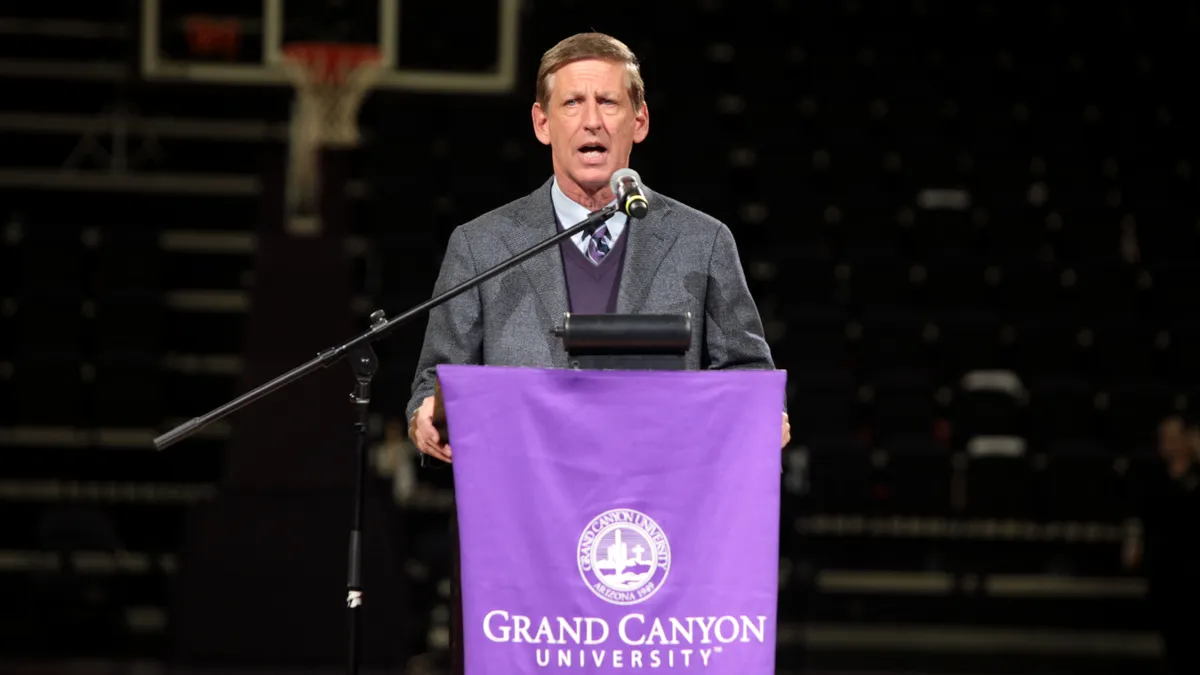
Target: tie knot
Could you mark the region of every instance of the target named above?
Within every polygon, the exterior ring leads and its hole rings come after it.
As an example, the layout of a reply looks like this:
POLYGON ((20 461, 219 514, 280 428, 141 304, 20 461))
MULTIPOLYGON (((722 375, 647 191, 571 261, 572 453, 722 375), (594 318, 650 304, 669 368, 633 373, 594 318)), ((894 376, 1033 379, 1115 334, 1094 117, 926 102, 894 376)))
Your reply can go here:
POLYGON ((593 233, 588 243, 588 255, 594 263, 599 263, 609 251, 610 247, 607 241, 608 237, 608 233, 606 225, 601 224, 593 233))

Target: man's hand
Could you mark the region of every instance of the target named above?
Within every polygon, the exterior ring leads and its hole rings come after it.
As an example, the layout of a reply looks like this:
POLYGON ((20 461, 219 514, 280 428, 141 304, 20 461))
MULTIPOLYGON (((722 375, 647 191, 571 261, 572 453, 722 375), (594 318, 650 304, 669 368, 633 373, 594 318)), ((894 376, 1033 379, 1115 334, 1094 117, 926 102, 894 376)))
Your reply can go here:
POLYGON ((782 428, 782 448, 786 448, 791 438, 789 417, 787 413, 783 413, 782 428))
POLYGON ((410 421, 408 431, 409 439, 419 451, 448 463, 451 462, 451 450, 449 445, 442 442, 440 435, 433 423, 434 397, 430 396, 425 398, 410 421))

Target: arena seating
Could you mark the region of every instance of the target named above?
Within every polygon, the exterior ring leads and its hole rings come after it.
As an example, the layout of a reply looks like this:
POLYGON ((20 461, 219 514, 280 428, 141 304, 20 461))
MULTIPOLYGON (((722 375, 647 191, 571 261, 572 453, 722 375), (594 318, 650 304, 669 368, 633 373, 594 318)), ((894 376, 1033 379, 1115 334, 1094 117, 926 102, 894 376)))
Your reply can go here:
MULTIPOLYGON (((642 55, 654 124, 633 163, 651 187, 712 213, 732 227, 779 366, 788 370, 794 441, 786 453, 781 534, 780 672, 808 667, 936 672, 1120 672, 1154 672, 1154 646, 1140 578, 1121 567, 1119 552, 1139 478, 1152 461, 1157 422, 1167 413, 1195 408, 1200 317, 1198 162, 1184 33, 1200 21, 1197 3, 1085 5, 1063 2, 776 2, 756 13, 719 0, 701 0, 691 9, 638 5, 642 22, 609 26, 642 55)), ((134 81, 129 30, 100 39, 33 37, 0 42, 0 59, 41 58, 76 66, 76 75, 0 73, 0 378, 1 510, 13 525, 0 536, 0 583, 18 602, 0 617, 5 632, 26 638, 10 656, 44 653, 154 658, 165 650, 165 608, 184 513, 220 477, 221 430, 167 455, 141 451, 153 433, 235 395, 259 204, 255 179, 286 118, 287 96, 248 89, 193 92, 134 81), (221 138, 180 129, 132 136, 127 147, 145 181, 110 175, 115 120, 124 112, 148 119, 235 120, 221 138), (43 608, 44 589, 71 607, 90 640, 51 643, 43 637, 66 619, 43 608)), ((553 10, 539 2, 524 17, 521 90, 503 98, 411 96, 398 116, 392 96, 367 103, 354 240, 361 308, 398 311, 426 298, 449 229, 528 190, 547 177, 548 156, 527 130, 532 75, 539 52, 569 31, 606 24, 579 2, 553 10)), ((414 638, 436 655, 444 616, 444 503, 409 497, 411 572, 429 622, 414 638)), ((380 346, 379 414, 401 408, 420 340, 419 329, 380 346)), ((78 18, 131 27, 130 17, 92 3, 72 8, 78 18)), ((447 487, 446 472, 429 472, 420 481, 433 495, 447 487)))

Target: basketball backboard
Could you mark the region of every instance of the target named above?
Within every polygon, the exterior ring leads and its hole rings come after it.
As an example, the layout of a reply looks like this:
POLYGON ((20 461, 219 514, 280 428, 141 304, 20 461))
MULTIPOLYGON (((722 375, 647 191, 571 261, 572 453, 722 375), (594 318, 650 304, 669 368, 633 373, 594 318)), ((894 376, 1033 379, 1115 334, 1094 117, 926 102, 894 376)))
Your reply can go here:
POLYGON ((520 0, 473 0, 469 2, 412 0, 141 0, 140 56, 142 75, 149 80, 280 87, 293 86, 282 62, 282 46, 298 40, 347 41, 374 44, 381 50, 383 69, 374 89, 454 93, 503 93, 511 91, 517 82, 518 38, 520 0))

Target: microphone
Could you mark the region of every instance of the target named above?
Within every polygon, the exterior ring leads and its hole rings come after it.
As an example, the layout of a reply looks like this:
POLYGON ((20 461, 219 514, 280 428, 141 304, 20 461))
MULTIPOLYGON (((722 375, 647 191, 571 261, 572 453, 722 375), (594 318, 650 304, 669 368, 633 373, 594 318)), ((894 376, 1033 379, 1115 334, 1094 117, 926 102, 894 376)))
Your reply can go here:
POLYGON ((615 172, 610 179, 610 187, 617 199, 617 205, 619 210, 632 218, 644 218, 648 211, 648 201, 641 188, 639 173, 629 168, 623 168, 615 172))

